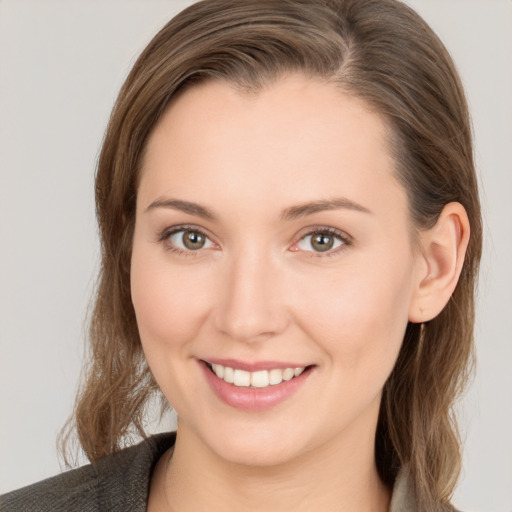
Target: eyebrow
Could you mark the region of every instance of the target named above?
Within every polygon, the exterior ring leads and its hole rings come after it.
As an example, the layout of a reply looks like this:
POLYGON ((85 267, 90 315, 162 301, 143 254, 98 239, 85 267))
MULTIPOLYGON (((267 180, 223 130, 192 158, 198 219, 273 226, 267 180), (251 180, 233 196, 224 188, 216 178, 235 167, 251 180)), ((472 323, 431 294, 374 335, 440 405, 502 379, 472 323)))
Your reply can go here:
POLYGON ((310 202, 287 208, 282 212, 281 217, 282 220, 292 220, 316 213, 323 211, 342 209, 346 209, 370 214, 372 213, 369 209, 353 201, 346 198, 335 198, 328 200, 321 200, 310 202))
MULTIPOLYGON (((353 201, 346 198, 335 198, 328 200, 321 200, 309 202, 290 207, 284 210, 280 215, 281 220, 288 221, 314 214, 323 211, 342 209, 346 209, 371 214, 372 212, 367 208, 353 201)), ((193 202, 175 199, 165 199, 158 199, 150 204, 145 211, 147 212, 157 208, 167 208, 176 210, 212 221, 217 221, 217 216, 210 209, 193 202)))
POLYGON ((217 219, 216 215, 211 210, 196 203, 182 200, 172 199, 157 199, 148 206, 145 211, 147 212, 157 208, 167 208, 180 211, 212 221, 216 221, 217 219))

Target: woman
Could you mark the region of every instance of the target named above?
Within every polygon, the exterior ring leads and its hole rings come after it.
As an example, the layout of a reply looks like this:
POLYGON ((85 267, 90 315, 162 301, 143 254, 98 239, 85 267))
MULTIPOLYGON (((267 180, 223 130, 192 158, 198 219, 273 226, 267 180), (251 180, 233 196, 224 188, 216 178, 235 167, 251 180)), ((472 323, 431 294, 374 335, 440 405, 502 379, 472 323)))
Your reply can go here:
POLYGON ((460 467, 459 445, 450 408, 466 380, 472 348, 474 289, 481 248, 481 225, 467 108, 459 78, 443 45, 419 17, 403 4, 390 0, 261 1, 255 2, 208 0, 191 6, 168 23, 144 50, 122 88, 108 128, 98 166, 96 195, 102 245, 102 267, 91 330, 93 360, 75 411, 75 425, 81 445, 93 464, 5 496, 2 510, 300 510, 454 510, 448 502, 460 467), (119 450, 132 431, 142 433, 142 417, 148 398, 159 392, 178 413, 178 433, 152 437, 136 447, 119 450))

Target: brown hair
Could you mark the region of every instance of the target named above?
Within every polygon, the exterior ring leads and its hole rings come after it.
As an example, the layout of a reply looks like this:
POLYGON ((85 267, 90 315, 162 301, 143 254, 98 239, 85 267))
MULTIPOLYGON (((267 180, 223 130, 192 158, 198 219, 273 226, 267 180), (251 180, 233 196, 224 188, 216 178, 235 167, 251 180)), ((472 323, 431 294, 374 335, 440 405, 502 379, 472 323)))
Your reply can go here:
POLYGON ((471 224, 471 237, 460 279, 453 296, 439 316, 424 325, 409 324, 395 368, 385 385, 376 437, 376 463, 382 479, 391 486, 399 469, 406 465, 421 506, 424 511, 451 510, 449 502, 460 468, 460 446, 451 407, 467 379, 472 362, 475 287, 481 250, 481 218, 472 151, 470 120, 462 85, 447 50, 425 22, 411 9, 397 0, 203 0, 182 11, 159 32, 141 54, 122 87, 111 116, 99 160, 96 179, 97 215, 101 234, 102 260, 95 305, 90 325, 91 353, 85 384, 77 399, 74 421, 80 443, 88 457, 93 461, 118 449, 129 432, 145 436, 142 420, 146 402, 157 388, 143 355, 130 294, 130 261, 139 168, 146 141, 165 108, 178 91, 205 80, 223 79, 242 91, 258 91, 286 73, 295 72, 328 81, 363 100, 388 121, 397 174, 408 194, 411 215, 416 231, 433 225, 445 204, 456 200, 465 207, 471 224))

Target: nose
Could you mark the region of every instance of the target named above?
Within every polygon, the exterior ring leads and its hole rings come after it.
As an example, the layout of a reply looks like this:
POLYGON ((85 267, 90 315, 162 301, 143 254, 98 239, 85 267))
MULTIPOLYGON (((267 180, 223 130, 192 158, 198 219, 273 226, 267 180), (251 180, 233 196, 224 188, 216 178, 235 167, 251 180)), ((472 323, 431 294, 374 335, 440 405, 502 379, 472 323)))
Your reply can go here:
POLYGON ((282 283, 282 270, 272 258, 262 250, 247 248, 226 261, 220 277, 218 300, 215 315, 215 326, 217 330, 235 340, 245 342, 252 342, 263 341, 279 334, 285 329, 288 322, 288 314, 284 299, 282 283))

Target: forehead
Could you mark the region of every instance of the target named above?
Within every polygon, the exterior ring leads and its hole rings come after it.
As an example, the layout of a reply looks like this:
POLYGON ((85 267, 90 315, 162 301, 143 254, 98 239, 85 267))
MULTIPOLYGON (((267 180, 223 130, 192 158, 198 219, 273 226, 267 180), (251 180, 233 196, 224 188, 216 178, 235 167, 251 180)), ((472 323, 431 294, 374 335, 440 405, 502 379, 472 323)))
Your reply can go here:
POLYGON ((297 202, 327 198, 332 194, 345 196, 374 203, 380 190, 400 186, 394 176, 394 164, 389 149, 388 138, 389 130, 384 119, 373 111, 361 100, 341 90, 333 84, 291 75, 255 93, 242 93, 224 81, 210 81, 192 87, 181 94, 170 104, 149 138, 143 163, 139 194, 141 201, 150 201, 163 194, 194 196, 211 202, 217 200, 227 203, 238 197, 244 208, 257 207, 258 200, 273 198, 275 205, 288 201, 297 202))

